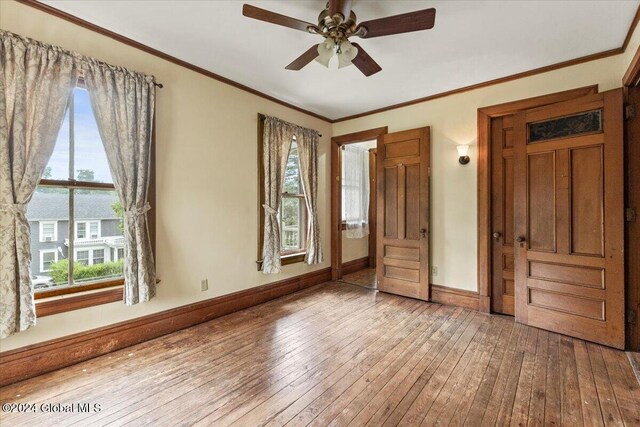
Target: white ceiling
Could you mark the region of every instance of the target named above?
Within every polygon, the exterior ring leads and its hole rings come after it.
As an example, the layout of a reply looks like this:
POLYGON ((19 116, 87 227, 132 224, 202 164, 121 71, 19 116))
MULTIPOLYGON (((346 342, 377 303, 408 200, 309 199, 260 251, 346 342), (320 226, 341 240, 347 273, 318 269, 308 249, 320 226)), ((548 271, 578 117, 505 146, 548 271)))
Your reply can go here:
POLYGON ((332 119, 348 116, 604 51, 621 47, 639 3, 639 0, 576 1, 383 1, 353 0, 353 9, 361 21, 432 7, 437 10, 435 27, 431 30, 357 41, 384 69, 367 79, 353 66, 342 69, 327 69, 314 61, 297 73, 283 68, 321 38, 317 36, 243 17, 241 11, 244 2, 314 23, 326 0, 235 1, 135 0, 116 2, 106 0, 80 1, 53 0, 43 2, 78 17, 289 103, 332 119))

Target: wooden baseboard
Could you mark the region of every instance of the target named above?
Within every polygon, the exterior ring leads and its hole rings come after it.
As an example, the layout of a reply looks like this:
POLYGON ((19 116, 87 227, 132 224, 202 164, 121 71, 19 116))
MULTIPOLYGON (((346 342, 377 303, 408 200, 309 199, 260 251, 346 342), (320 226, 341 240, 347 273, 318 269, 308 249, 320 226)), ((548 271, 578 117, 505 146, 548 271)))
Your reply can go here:
POLYGON ((358 271, 369 267, 369 256, 357 259, 345 262, 342 265, 341 271, 343 276, 349 274, 353 273, 358 271))
POLYGON ((431 301, 443 304, 459 306, 475 310, 479 310, 479 294, 476 292, 458 289, 440 285, 431 284, 431 301))
POLYGON ((261 286, 218 297, 88 331, 0 353, 0 387, 68 366, 117 350, 211 320, 224 315, 269 301, 331 280, 331 268, 326 268, 317 271, 261 286))

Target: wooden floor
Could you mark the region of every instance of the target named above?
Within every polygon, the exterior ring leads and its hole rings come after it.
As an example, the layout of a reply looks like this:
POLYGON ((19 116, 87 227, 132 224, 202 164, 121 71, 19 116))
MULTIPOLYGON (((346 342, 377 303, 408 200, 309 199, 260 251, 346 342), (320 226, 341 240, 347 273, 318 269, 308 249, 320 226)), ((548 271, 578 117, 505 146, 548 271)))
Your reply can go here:
POLYGON ((59 403, 88 403, 101 405, 98 413, 58 413, 2 414, 1 426, 38 425, 153 425, 243 426, 274 425, 483 425, 640 425, 640 387, 624 352, 517 324, 510 317, 481 314, 470 310, 398 297, 344 284, 329 283, 43 376, 0 389, 0 402, 59 403))
POLYGON ((340 281, 347 283, 361 286, 373 289, 377 288, 376 287, 376 272, 375 268, 366 268, 350 274, 344 275, 340 281))

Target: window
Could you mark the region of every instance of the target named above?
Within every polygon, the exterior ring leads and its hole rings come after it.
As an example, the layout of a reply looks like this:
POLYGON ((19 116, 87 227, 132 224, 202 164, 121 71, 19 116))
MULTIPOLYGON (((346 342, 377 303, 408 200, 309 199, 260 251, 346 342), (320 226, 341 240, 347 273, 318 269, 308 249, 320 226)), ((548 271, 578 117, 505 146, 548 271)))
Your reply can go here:
POLYGON ((101 221, 75 221, 76 231, 76 239, 96 239, 101 237, 100 228, 101 221))
POLYGON ((57 254, 57 250, 41 250, 40 253, 40 272, 47 272, 51 270, 51 265, 58 260, 57 254))
MULTIPOLYGON (((46 286, 34 286, 37 298, 111 286, 122 285, 124 258, 112 259, 111 250, 125 247, 122 226, 122 209, 114 187, 106 155, 90 103, 88 91, 78 86, 71 97, 66 114, 51 157, 27 210, 27 217, 31 227, 40 226, 39 239, 32 239, 32 248, 41 254, 39 262, 35 259, 32 264, 32 271, 46 286)), ((31 236, 38 236, 32 228, 31 236)))
POLYGON ((40 228, 39 232, 40 238, 40 242, 53 242, 57 241, 57 221, 39 221, 40 228))
POLYGON ((92 263, 93 265, 100 264, 104 263, 104 249, 95 249, 97 250, 93 250, 93 257, 92 263))
POLYGON ((304 252, 305 248, 306 230, 306 207, 305 200, 302 188, 299 165, 299 160, 296 141, 294 141, 291 146, 289 154, 285 173, 282 200, 278 216, 280 222, 281 238, 281 251, 282 255, 304 252))
MULTIPOLYGON (((288 156, 283 185, 283 194, 278 215, 281 237, 281 264, 285 265, 303 261, 306 250, 307 218, 307 209, 301 179, 297 144, 294 137, 288 156)), ((258 270, 262 269, 263 238, 265 213, 262 206, 265 202, 264 188, 263 153, 263 143, 262 138, 263 134, 264 116, 258 115, 258 135, 259 195, 258 206, 260 218, 258 233, 260 237, 258 247, 258 270)))
POLYGON ((75 261, 79 264, 84 265, 89 265, 89 252, 88 250, 84 250, 82 251, 76 251, 76 257, 75 261))

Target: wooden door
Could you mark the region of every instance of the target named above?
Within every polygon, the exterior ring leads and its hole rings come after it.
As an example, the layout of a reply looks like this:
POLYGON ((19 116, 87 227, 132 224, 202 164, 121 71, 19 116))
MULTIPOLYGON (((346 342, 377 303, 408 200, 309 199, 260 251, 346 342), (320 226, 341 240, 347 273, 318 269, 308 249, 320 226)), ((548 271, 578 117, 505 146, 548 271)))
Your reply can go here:
POLYGON ((514 199, 514 162, 513 115, 509 115, 491 119, 492 187, 492 279, 492 291, 491 308, 493 312, 514 315, 514 233, 514 219, 513 215, 514 199))
POLYGON ((377 190, 375 177, 377 170, 376 163, 377 149, 369 149, 369 179, 370 187, 369 210, 369 268, 376 268, 376 240, 377 234, 376 229, 377 217, 376 219, 377 211, 377 190))
POLYGON ((514 116, 515 162, 515 220, 516 320, 523 323, 619 348, 624 348, 623 173, 622 90, 615 90, 518 113, 514 116))
POLYGON ((425 300, 429 299, 429 196, 430 127, 388 134, 378 142, 377 155, 377 257, 376 270, 379 290, 404 296, 425 300))

